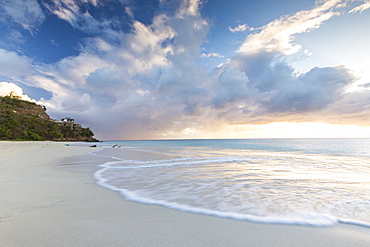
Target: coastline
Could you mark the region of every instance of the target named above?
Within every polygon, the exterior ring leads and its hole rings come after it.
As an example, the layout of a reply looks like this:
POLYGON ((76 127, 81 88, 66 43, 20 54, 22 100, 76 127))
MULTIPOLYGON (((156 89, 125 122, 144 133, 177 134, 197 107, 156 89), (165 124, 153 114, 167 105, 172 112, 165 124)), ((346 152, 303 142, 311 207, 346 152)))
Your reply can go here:
POLYGON ((154 205, 141 204, 124 200, 118 193, 106 189, 97 185, 92 173, 99 169, 91 159, 98 158, 86 155, 97 148, 74 146, 65 146, 66 143, 50 142, 0 142, 0 212, 0 241, 2 246, 168 246, 370 246, 370 229, 357 226, 341 224, 331 227, 318 227, 259 224, 185 212, 154 205))

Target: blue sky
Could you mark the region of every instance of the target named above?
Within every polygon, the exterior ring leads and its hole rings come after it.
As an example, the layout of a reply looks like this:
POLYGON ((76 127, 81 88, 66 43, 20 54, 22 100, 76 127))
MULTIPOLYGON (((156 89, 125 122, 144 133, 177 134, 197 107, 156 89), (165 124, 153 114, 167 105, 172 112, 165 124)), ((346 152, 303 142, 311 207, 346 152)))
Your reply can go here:
POLYGON ((5 95, 12 91, 26 99, 35 101, 46 106, 51 117, 56 119, 70 117, 93 129, 99 139, 216 138, 323 137, 370 137, 369 116, 370 90, 370 52, 369 45, 370 2, 366 0, 279 0, 244 1, 234 0, 149 0, 0 0, 0 94, 5 95))

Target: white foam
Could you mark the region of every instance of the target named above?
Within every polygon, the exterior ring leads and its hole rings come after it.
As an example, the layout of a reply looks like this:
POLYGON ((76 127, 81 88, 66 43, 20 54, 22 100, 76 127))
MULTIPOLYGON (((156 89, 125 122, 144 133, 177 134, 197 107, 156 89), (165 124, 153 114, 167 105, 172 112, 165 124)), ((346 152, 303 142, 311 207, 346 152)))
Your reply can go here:
POLYGON ((363 227, 370 228, 370 223, 360 221, 356 221, 348 219, 338 219, 338 222, 343 224, 347 224, 359 226, 363 227))
MULTIPOLYGON (((233 156, 217 157, 187 158, 164 160, 141 161, 135 160, 124 160, 116 157, 97 154, 100 150, 89 152, 92 155, 114 159, 114 161, 110 161, 100 165, 101 169, 94 173, 94 177, 97 181, 97 184, 110 190, 119 192, 125 199, 141 203, 157 205, 183 211, 239 220, 254 222, 258 223, 277 224, 302 225, 309 226, 317 226, 321 227, 328 226, 332 226, 339 223, 355 225, 363 227, 370 227, 369 223, 346 219, 340 219, 331 215, 310 213, 295 213, 294 215, 278 216, 262 216, 245 213, 230 212, 226 210, 222 211, 215 209, 210 209, 158 199, 156 199, 141 195, 140 192, 120 188, 109 183, 110 178, 104 177, 104 173, 111 169, 129 169, 146 168, 197 165, 236 162, 234 163, 257 160, 254 158, 249 158, 233 156)), ((170 200, 167 196, 166 199, 170 200)))
POLYGON ((186 205, 174 202, 170 202, 163 200, 159 200, 143 197, 132 191, 124 189, 120 189, 105 182, 108 181, 100 175, 104 170, 109 168, 103 168, 102 170, 98 171, 94 174, 95 179, 97 179, 97 184, 101 186, 120 193, 126 200, 147 204, 158 205, 182 211, 201 214, 219 217, 252 222, 258 223, 277 224, 299 225, 324 227, 325 226, 332 226, 338 224, 338 220, 334 217, 326 215, 309 214, 305 214, 297 215, 294 217, 289 218, 287 217, 280 217, 258 216, 253 215, 243 214, 232 212, 225 212, 186 205))
POLYGON ((120 189, 119 192, 125 199, 137 202, 148 204, 158 205, 166 207, 183 211, 202 214, 245 221, 253 222, 257 223, 280 224, 304 225, 311 226, 332 226, 338 223, 337 219, 333 217, 325 215, 308 215, 306 214, 301 217, 297 216, 293 218, 279 217, 257 216, 237 213, 231 212, 225 212, 214 210, 195 207, 189 205, 185 205, 173 202, 169 202, 164 200, 158 200, 142 197, 131 191, 120 189))
POLYGON ((146 204, 158 205, 178 210, 194 213, 196 213, 214 216, 258 223, 279 224, 305 225, 308 226, 332 226, 338 223, 338 219, 334 217, 326 215, 309 214, 305 214, 297 215, 294 217, 289 218, 287 217, 279 217, 257 216, 253 215, 243 214, 232 212, 225 212, 186 205, 174 202, 170 202, 165 200, 159 200, 143 197, 134 192, 125 189, 121 189, 106 182, 109 180, 105 178, 100 174, 103 174, 105 170, 110 169, 108 166, 94 173, 94 177, 97 181, 97 184, 110 190, 119 192, 126 200, 128 200, 146 204))

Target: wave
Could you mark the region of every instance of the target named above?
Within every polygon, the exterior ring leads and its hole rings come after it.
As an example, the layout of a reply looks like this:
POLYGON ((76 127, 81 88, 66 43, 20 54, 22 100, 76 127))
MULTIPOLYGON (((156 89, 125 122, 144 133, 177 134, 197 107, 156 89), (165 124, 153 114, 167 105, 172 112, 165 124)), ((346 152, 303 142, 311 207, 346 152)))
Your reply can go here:
POLYGON ((98 150, 89 153, 92 155, 114 159, 101 165, 99 165, 102 169, 95 172, 93 176, 96 180, 98 185, 113 191, 119 192, 126 200, 147 204, 157 205, 182 211, 232 219, 257 223, 292 225, 323 227, 333 226, 339 224, 347 224, 370 228, 370 223, 363 222, 349 219, 344 219, 325 214, 309 213, 297 213, 293 215, 285 216, 262 216, 244 213, 231 212, 227 211, 222 211, 173 202, 165 200, 149 198, 141 195, 137 192, 127 189, 123 189, 109 183, 111 178, 104 177, 104 172, 111 169, 127 169, 150 168, 176 166, 185 166, 234 162, 252 161, 260 158, 249 158, 233 156, 219 157, 180 158, 176 159, 156 160, 147 161, 127 160, 111 156, 98 154, 98 150))
POLYGON ((102 150, 96 150, 98 151, 93 151, 89 153, 89 154, 101 157, 110 158, 118 161, 113 161, 107 162, 98 166, 107 168, 124 169, 152 168, 159 167, 179 166, 212 164, 223 163, 241 162, 257 160, 269 160, 264 158, 251 158, 232 156, 223 156, 209 157, 187 158, 170 159, 158 160, 142 161, 136 160, 126 160, 111 156, 97 154, 95 153, 102 150), (127 166, 119 166, 125 164, 127 166))
POLYGON ((339 223, 343 223, 370 227, 370 226, 360 222, 340 220, 334 217, 328 215, 308 214, 303 214, 292 217, 282 217, 260 216, 251 215, 232 212, 226 212, 192 206, 164 200, 158 200, 141 196, 134 192, 129 190, 117 188, 117 187, 109 184, 106 179, 100 176, 102 170, 109 168, 105 168, 96 172, 94 175, 98 185, 113 191, 117 191, 127 200, 145 204, 157 205, 186 212, 208 215, 213 216, 257 223, 275 224, 294 225, 311 226, 322 227, 333 226, 339 223))

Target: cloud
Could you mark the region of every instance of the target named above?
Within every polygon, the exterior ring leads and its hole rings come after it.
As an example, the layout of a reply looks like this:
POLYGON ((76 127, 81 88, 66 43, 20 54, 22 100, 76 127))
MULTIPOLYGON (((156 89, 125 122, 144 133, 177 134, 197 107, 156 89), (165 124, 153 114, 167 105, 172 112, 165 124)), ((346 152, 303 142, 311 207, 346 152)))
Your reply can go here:
POLYGON ((293 68, 286 62, 285 57, 300 47, 291 43, 294 34, 318 28, 324 21, 337 14, 329 10, 338 5, 339 1, 333 1, 317 6, 311 10, 299 12, 291 16, 283 17, 264 26, 259 33, 250 34, 235 56, 231 57, 229 62, 220 67, 210 71, 197 65, 197 60, 202 57, 218 56, 218 53, 202 54, 200 48, 205 41, 210 27, 207 21, 199 14, 199 1, 183 1, 173 13, 158 12, 150 25, 133 20, 130 33, 115 32, 121 42, 113 43, 103 38, 92 38, 79 56, 67 58, 50 67, 48 77, 52 76, 54 82, 47 87, 55 93, 50 102, 55 104, 54 110, 56 115, 63 111, 82 121, 90 119, 100 119, 89 124, 104 138, 109 139, 113 138, 106 130, 108 126, 120 138, 159 138, 176 135, 180 133, 199 133, 206 130, 216 130, 229 124, 257 124, 275 121, 312 121, 327 119, 333 114, 348 116, 345 112, 350 98, 344 89, 357 80, 350 71, 342 66, 312 69, 306 73, 296 74, 293 68), (242 48, 257 41, 254 51, 242 48), (335 108, 340 102, 342 109, 335 108), (194 6, 198 8, 196 13, 194 6))
POLYGON ((21 56, 16 53, 12 51, 8 51, 3 49, 0 49, 0 73, 2 76, 11 77, 23 76, 30 75, 32 72, 32 68, 31 61, 27 57, 21 56))
MULTIPOLYGON (((0 62, 10 67, 0 72, 10 77, 25 77, 23 83, 29 86, 42 88, 52 93, 51 99, 42 101, 53 118, 72 117, 81 123, 90 126, 101 139, 115 139, 157 138, 192 135, 209 131, 216 131, 234 124, 258 124, 276 121, 334 121, 349 122, 358 120, 365 122, 370 111, 367 106, 370 102, 369 92, 347 93, 346 88, 357 80, 345 66, 314 68, 305 73, 297 74, 286 58, 300 49, 300 45, 293 43, 294 35, 318 28, 328 19, 339 14, 332 11, 341 6, 341 1, 326 1, 309 10, 282 17, 269 23, 248 35, 236 54, 220 67, 214 68, 203 67, 198 64, 199 60, 206 57, 223 57, 216 53, 202 54, 202 46, 206 41, 211 27, 207 19, 202 16, 200 10, 202 2, 197 0, 173 1, 160 1, 158 9, 150 23, 145 23, 135 20, 129 1, 121 2, 126 8, 126 14, 130 16, 130 31, 124 31, 112 26, 113 21, 96 18, 82 8, 83 4, 90 4, 98 9, 102 2, 95 1, 53 0, 47 9, 76 28, 90 34, 81 46, 79 55, 65 58, 52 64, 32 63, 31 60, 14 52, 0 50, 0 62), (84 22, 89 22, 89 26, 85 26, 84 22)), ((240 25, 230 30, 239 31, 248 30, 246 25, 240 25)))
POLYGON ((357 79, 348 69, 343 66, 320 68, 316 67, 305 73, 297 74, 291 66, 274 53, 264 53, 255 54, 239 54, 231 58, 230 63, 223 67, 227 69, 218 77, 219 88, 216 90, 217 94, 212 100, 213 108, 221 110, 218 116, 225 119, 230 123, 247 124, 266 123, 273 121, 301 121, 306 120, 314 121, 322 118, 322 111, 325 111, 341 100, 346 97, 346 87, 354 83, 357 79))
POLYGON ((301 45, 292 43, 294 39, 294 34, 297 34, 310 31, 319 28, 323 22, 336 15, 340 14, 331 10, 341 6, 341 0, 331 0, 323 3, 310 10, 300 11, 290 16, 284 16, 279 19, 275 20, 260 28, 260 32, 249 35, 236 52, 245 53, 274 52, 279 52, 288 55, 295 53, 301 49, 301 45))
POLYGON ((229 31, 233 33, 239 32, 243 32, 248 30, 252 31, 256 29, 248 27, 248 25, 246 24, 239 24, 238 26, 234 28, 230 27, 229 26, 229 31))
POLYGON ((77 19, 80 18, 79 7, 77 3, 73 0, 52 0, 51 3, 44 3, 44 7, 45 5, 49 10, 51 12, 57 16, 61 19, 65 20, 71 24, 73 26, 74 26, 77 19))
MULTIPOLYGON (((200 114, 199 110, 206 94, 207 75, 206 70, 198 67, 196 63, 200 56, 200 48, 209 30, 207 23, 198 13, 199 1, 188 1, 179 5, 177 10, 173 13, 159 12, 149 25, 133 20, 130 33, 124 33, 118 30, 111 30, 121 42, 112 42, 103 36, 88 39, 78 56, 64 58, 59 62, 48 65, 38 65, 38 74, 28 79, 28 84, 45 89, 53 93, 52 99, 43 101, 52 115, 63 117, 63 114, 83 120, 94 118, 99 119, 90 126, 100 133, 104 133, 107 126, 113 126, 114 130, 125 136, 144 135, 161 136, 164 132, 187 127, 192 121, 188 120, 180 124, 173 123, 184 116, 191 118, 200 114), (121 130, 123 123, 125 128, 121 130)), ((70 17, 69 21, 73 21, 74 15, 79 15, 77 6, 72 0, 70 6, 60 2, 63 8, 67 8, 66 16, 70 17)))
POLYGON ((76 94, 68 95, 68 97, 64 98, 62 104, 61 102, 61 107, 62 107, 64 111, 71 112, 69 111, 76 112, 81 112, 79 113, 89 110, 91 107, 91 98, 89 94, 85 93, 84 93, 81 95, 76 94))
POLYGON ((37 1, 31 0, 5 0, 0 4, 0 9, 6 17, 4 18, 10 18, 14 22, 18 24, 23 28, 29 31, 33 35, 35 35, 39 27, 43 22, 45 20, 45 16, 40 6, 37 1))
POLYGON ((199 9, 201 2, 201 0, 183 0, 185 1, 181 1, 180 6, 177 13, 177 17, 183 18, 187 16, 200 16, 199 9))
POLYGON ((51 45, 58 47, 59 47, 60 44, 56 41, 52 39, 50 41, 51 45))
POLYGON ((24 94, 23 89, 15 84, 14 83, 4 82, 0 82, 0 96, 7 96, 11 94, 12 93, 17 96, 18 96, 23 100, 33 102, 36 100, 31 99, 28 95, 24 94))
POLYGON ((349 70, 342 66, 337 67, 319 68, 314 68, 308 72, 296 78, 291 78, 290 83, 282 83, 274 87, 274 90, 279 90, 279 93, 273 96, 267 104, 267 110, 271 112, 309 112, 315 110, 324 109, 331 104, 337 101, 343 97, 346 86, 356 81, 356 79, 349 71, 349 70))
POLYGON ((101 19, 93 17, 88 10, 89 10, 89 7, 94 8, 99 8, 99 0, 85 0, 81 1, 73 0, 51 0, 48 2, 43 2, 43 6, 48 9, 51 13, 55 15, 59 18, 68 22, 72 26, 77 29, 89 34, 102 34, 109 35, 109 31, 113 25, 112 21, 107 19, 101 19))
POLYGON ((212 105, 216 108, 220 108, 224 107, 228 103, 234 103, 241 99, 245 101, 251 94, 251 93, 248 87, 249 79, 245 73, 239 70, 232 69, 226 68, 220 75, 218 79, 219 84, 219 88, 217 90, 217 94, 212 100, 212 105))
POLYGON ((356 7, 349 11, 349 13, 362 12, 365 10, 369 9, 370 7, 370 1, 368 0, 366 1, 365 2, 365 3, 361 5, 356 7))
POLYGON ((134 15, 131 7, 127 6, 125 7, 125 11, 131 19, 134 19, 134 15))
POLYGON ((213 53, 204 54, 206 53, 201 54, 201 57, 209 58, 210 57, 216 57, 223 58, 225 57, 217 53, 211 52, 213 53))

